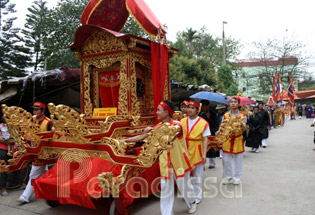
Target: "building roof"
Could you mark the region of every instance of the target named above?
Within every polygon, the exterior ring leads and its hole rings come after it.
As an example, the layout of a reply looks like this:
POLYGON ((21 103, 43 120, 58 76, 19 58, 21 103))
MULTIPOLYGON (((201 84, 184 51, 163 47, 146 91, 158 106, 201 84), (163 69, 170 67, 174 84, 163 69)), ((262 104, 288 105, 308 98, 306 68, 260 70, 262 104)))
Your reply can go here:
POLYGON ((73 107, 80 107, 80 68, 71 68, 63 67, 58 69, 34 72, 26 77, 16 78, 11 79, 0 82, 0 102, 5 104, 9 106, 19 106, 25 109, 30 109, 30 107, 36 99, 45 103, 52 102, 56 104, 64 104, 73 107))
POLYGON ((272 66, 291 65, 297 65, 298 63, 298 58, 291 56, 287 56, 289 57, 279 58, 278 60, 274 59, 267 59, 269 60, 261 59, 253 59, 237 60, 236 63, 243 67, 251 67, 268 66, 272 66))
MULTIPOLYGON (((307 100, 312 99, 312 101, 315 97, 315 90, 305 90, 303 91, 295 91, 294 94, 294 98, 296 101, 301 100, 307 100)), ((287 94, 288 94, 288 91, 287 90, 283 90, 283 100, 289 100, 289 98, 287 94)))

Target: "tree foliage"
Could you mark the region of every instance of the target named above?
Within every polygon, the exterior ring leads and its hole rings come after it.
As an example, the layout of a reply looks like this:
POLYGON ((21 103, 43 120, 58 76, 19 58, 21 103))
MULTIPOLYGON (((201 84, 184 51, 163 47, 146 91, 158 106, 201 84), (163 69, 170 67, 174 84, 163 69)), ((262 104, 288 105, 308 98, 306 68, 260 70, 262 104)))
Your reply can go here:
POLYGON ((121 32, 125 34, 132 34, 143 38, 150 39, 150 37, 138 24, 134 19, 132 16, 129 16, 122 31, 121 32))
POLYGON ((315 80, 311 77, 313 76, 309 76, 308 78, 302 81, 298 84, 299 88, 299 90, 315 90, 315 80))
POLYGON ((34 60, 29 64, 34 66, 34 70, 36 70, 40 67, 43 68, 44 66, 45 57, 46 57, 43 53, 45 52, 43 43, 47 38, 49 32, 47 31, 45 26, 49 25, 49 19, 47 19, 48 9, 46 6, 47 2, 44 0, 35 0, 32 6, 28 8, 28 12, 29 12, 26 16, 26 22, 22 31, 22 34, 24 34, 25 41, 25 45, 32 50, 30 57, 34 60))
POLYGON ((11 4, 9 0, 0 0, 0 61, 0 80, 6 79, 11 76, 19 77, 24 76, 26 71, 25 69, 28 65, 29 58, 28 53, 29 55, 29 49, 21 45, 22 39, 18 34, 20 30, 19 28, 14 28, 13 23, 17 18, 13 16, 16 11, 14 10, 15 4, 11 4))
POLYGON ((203 83, 203 84, 207 84, 212 86, 215 85, 216 79, 215 70, 212 66, 211 68, 210 60, 206 58, 201 57, 197 59, 191 58, 186 57, 188 56, 175 56, 170 62, 171 79, 179 82, 183 82, 196 85, 203 83))
MULTIPOLYGON (((183 82, 200 85, 206 84, 215 88, 217 88, 217 79, 218 75, 215 70, 222 64, 222 48, 221 39, 210 34, 204 26, 199 31, 189 28, 182 32, 178 32, 176 41, 170 44, 181 51, 173 58, 170 63, 171 73, 172 80, 183 82)), ((228 38, 226 42, 227 62, 232 68, 236 66, 231 62, 239 53, 240 46, 238 41, 228 38)), ((234 77, 232 75, 230 83, 234 82, 235 86, 237 86, 234 81, 234 77)))
POLYGON ((45 58, 47 58, 47 69, 51 69, 58 68, 62 66, 66 66, 70 68, 78 68, 80 65, 79 60, 69 48, 69 47, 74 41, 76 29, 81 25, 81 15, 83 11, 89 0, 60 0, 57 5, 54 9, 50 10, 48 17, 49 22, 47 26, 47 31, 49 32, 49 36, 45 39, 44 44, 45 49, 44 54, 45 58))
POLYGON ((234 75, 233 75, 231 67, 227 65, 223 65, 219 67, 218 72, 218 90, 229 95, 236 95, 237 93, 237 85, 234 79, 234 75))

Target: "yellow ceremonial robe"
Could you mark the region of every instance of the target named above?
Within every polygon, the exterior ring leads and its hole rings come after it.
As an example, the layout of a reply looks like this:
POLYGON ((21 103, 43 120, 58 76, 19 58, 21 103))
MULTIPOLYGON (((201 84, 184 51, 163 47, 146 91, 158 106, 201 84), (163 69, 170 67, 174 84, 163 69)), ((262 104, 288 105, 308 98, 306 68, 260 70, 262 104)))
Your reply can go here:
POLYGON ((277 128, 279 124, 280 116, 279 115, 279 111, 277 108, 274 112, 274 128, 277 128))
MULTIPOLYGON (((51 120, 49 118, 45 117, 43 117, 45 118, 41 121, 39 127, 40 125, 40 130, 41 132, 45 132, 48 131, 48 127, 49 123, 51 120)), ((34 160, 33 165, 36 166, 41 166, 43 165, 41 161, 37 160, 34 160)))
POLYGON ((44 118, 41 122, 40 125, 40 131, 43 132, 48 131, 48 125, 51 120, 49 118, 45 117, 44 118))
POLYGON ((193 126, 192 126, 190 131, 188 131, 188 119, 187 117, 181 120, 181 122, 183 127, 183 131, 185 138, 188 150, 189 159, 191 164, 193 167, 198 165, 202 163, 202 157, 204 152, 203 139, 202 134, 205 130, 208 125, 207 121, 200 117, 198 119, 193 126))
MULTIPOLYGON (((232 134, 227 141, 223 143, 222 148, 223 152, 227 153, 238 154, 242 153, 246 150, 244 150, 244 145, 243 132, 244 131, 240 130, 236 132, 233 132, 232 134)), ((224 114, 224 119, 226 119, 230 118, 230 116, 229 112, 228 112, 224 114)), ((244 113, 240 112, 241 117, 245 117, 246 116, 244 113)))
MULTIPOLYGON (((176 179, 184 176, 186 172, 190 171, 191 169, 191 165, 189 161, 188 153, 187 148, 185 141, 183 137, 183 133, 181 131, 181 134, 175 138, 175 140, 171 143, 173 144, 173 148, 168 151, 166 150, 160 155, 159 159, 160 173, 162 178, 165 179, 170 179, 170 168, 173 168, 175 175, 176 179)), ((178 125, 182 128, 181 123, 172 119, 171 118, 170 124, 173 125, 178 125)))

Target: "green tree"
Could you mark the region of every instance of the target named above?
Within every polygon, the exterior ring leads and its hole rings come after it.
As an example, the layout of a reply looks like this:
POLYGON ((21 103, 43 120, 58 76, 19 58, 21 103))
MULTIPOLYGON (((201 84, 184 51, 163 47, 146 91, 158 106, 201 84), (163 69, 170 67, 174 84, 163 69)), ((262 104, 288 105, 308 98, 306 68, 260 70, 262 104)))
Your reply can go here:
POLYGON ((219 67, 218 72, 218 90, 225 93, 229 95, 236 95, 237 93, 237 85, 235 82, 231 67, 227 65, 223 65, 219 67))
POLYGON ((315 88, 315 81, 312 77, 311 75, 310 77, 309 77, 305 80, 302 81, 298 84, 299 90, 314 90, 315 88))
MULTIPOLYGON (((215 71, 222 63, 222 45, 220 44, 221 40, 207 32, 207 29, 204 27, 198 31, 191 28, 186 29, 186 31, 177 33, 177 37, 175 42, 169 44, 172 46, 180 50, 177 57, 175 57, 171 60, 170 65, 172 75, 171 76, 174 81, 182 81, 188 83, 198 84, 199 85, 206 84, 213 87, 217 87, 216 82, 217 75, 215 71), (187 67, 188 61, 189 63, 189 67, 187 67), (171 64, 175 64, 174 66, 171 64)), ((236 58, 239 53, 239 42, 229 38, 227 41, 227 60, 228 64, 233 68, 236 66, 229 61, 236 58)))
POLYGON ((21 45, 22 39, 18 34, 20 29, 13 27, 13 23, 17 18, 12 15, 16 12, 14 8, 16 4, 11 4, 9 0, 0 0, 0 61, 0 80, 6 79, 11 76, 15 76, 20 77, 25 75, 25 68, 28 67, 28 61, 30 60, 27 54, 29 53, 29 49, 21 45))
POLYGON ((175 56, 170 62, 171 79, 180 82, 191 83, 189 84, 199 85, 206 84, 210 86, 215 84, 215 72, 214 68, 211 67, 210 60, 206 58, 199 58, 197 59, 193 58, 189 58, 186 56, 175 56))
POLYGON ((138 24, 134 19, 132 16, 129 16, 122 31, 121 32, 125 34, 132 34, 143 38, 150 39, 152 38, 138 25, 138 24))
POLYGON ((46 6, 47 2, 44 0, 35 0, 32 6, 28 8, 28 12, 29 12, 26 16, 26 23, 23 30, 22 29, 22 34, 24 34, 25 40, 25 45, 31 48, 32 52, 31 58, 35 60, 30 64, 34 66, 34 71, 40 68, 44 68, 45 57, 43 53, 43 43, 49 34, 46 27, 48 24, 47 19, 48 9, 46 6))
POLYGON ((187 28, 186 32, 182 32, 182 36, 187 45, 189 50, 192 52, 194 52, 195 49, 194 44, 195 42, 199 37, 197 33, 199 32, 196 30, 191 29, 193 28, 187 28))
POLYGON ((44 39, 42 53, 47 62, 46 68, 49 69, 60 68, 58 67, 65 66, 74 68, 80 66, 79 60, 69 48, 69 45, 73 44, 76 30, 81 24, 81 15, 85 7, 89 1, 87 0, 60 0, 55 8, 50 10, 46 17, 47 21, 45 27, 49 33, 47 37, 44 39))
POLYGON ((178 33, 177 35, 177 40, 173 43, 174 42, 169 42, 169 45, 180 50, 180 52, 176 55, 179 56, 185 56, 189 58, 193 58, 193 52, 191 52, 188 48, 188 47, 183 38, 180 37, 178 33))

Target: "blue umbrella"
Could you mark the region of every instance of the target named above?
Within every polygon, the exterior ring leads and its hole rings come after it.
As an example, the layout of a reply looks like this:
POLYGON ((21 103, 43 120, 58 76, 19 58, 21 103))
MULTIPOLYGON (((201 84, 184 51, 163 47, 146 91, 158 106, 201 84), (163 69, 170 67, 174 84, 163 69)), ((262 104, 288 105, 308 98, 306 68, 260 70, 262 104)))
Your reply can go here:
POLYGON ((203 91, 196 93, 189 97, 199 102, 202 100, 208 100, 210 104, 219 105, 229 105, 229 102, 221 95, 220 94, 207 91, 203 91))

